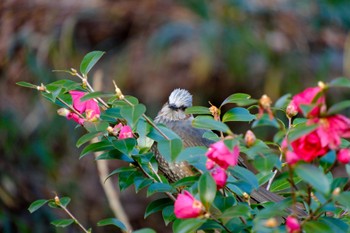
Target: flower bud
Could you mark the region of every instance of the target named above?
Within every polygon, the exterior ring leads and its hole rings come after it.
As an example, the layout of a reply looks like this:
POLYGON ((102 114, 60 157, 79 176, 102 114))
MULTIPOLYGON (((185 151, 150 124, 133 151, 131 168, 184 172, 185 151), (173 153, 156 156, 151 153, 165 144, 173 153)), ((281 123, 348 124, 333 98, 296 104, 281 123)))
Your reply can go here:
POLYGON ((71 112, 67 109, 65 108, 61 108, 57 110, 57 114, 61 116, 68 117, 71 112))
POLYGON ((245 135, 245 138, 244 139, 247 147, 249 147, 253 146, 256 141, 256 137, 254 133, 250 130, 248 130, 245 135))
POLYGON ((180 219, 194 218, 198 217, 204 213, 204 207, 202 203, 198 200, 193 197, 192 194, 185 190, 185 191, 177 196, 177 198, 174 204, 174 212, 176 217, 180 219))
POLYGON ((113 134, 113 127, 109 126, 107 128, 108 133, 113 134))
POLYGON ((259 100, 259 104, 266 110, 270 108, 272 103, 272 101, 270 97, 268 97, 265 93, 259 100))
POLYGON ((338 196, 339 195, 341 191, 340 187, 337 187, 333 190, 332 195, 334 196, 338 196))
POLYGON ((286 224, 287 232, 290 233, 296 233, 301 232, 301 227, 299 222, 296 218, 292 216, 288 216, 286 220, 286 224))
POLYGON ((324 82, 320 81, 318 83, 318 87, 319 87, 324 90, 325 89, 327 88, 326 84, 324 82))
POLYGON ((297 115, 298 113, 298 109, 294 102, 292 100, 287 107, 286 110, 286 114, 288 118, 291 118, 297 115))
POLYGON ((220 167, 215 167, 211 172, 211 174, 217 186, 217 189, 219 189, 223 188, 226 184, 227 179, 228 177, 225 171, 225 170, 220 167))
POLYGON ((40 86, 37 86, 37 90, 40 91, 46 91, 46 88, 43 84, 42 82, 40 86))
POLYGON ((266 220, 264 224, 266 227, 273 228, 278 226, 278 220, 277 222, 276 218, 270 218, 266 220))
POLYGON ((61 205, 61 203, 59 197, 56 195, 54 199, 56 205, 61 205))
POLYGON ((209 110, 214 118, 215 120, 219 121, 220 119, 220 108, 219 110, 216 106, 212 105, 211 106, 209 109, 209 110))
POLYGON ((348 164, 350 161, 350 149, 348 148, 342 148, 344 149, 340 149, 337 154, 337 157, 338 161, 344 164, 348 164))

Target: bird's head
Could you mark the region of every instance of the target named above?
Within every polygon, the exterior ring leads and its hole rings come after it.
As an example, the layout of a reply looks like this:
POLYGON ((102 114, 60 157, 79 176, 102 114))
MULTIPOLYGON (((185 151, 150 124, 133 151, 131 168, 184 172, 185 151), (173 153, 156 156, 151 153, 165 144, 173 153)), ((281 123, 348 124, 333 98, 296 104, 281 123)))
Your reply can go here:
POLYGON ((158 114, 157 118, 163 118, 162 121, 169 121, 184 120, 192 116, 185 113, 186 108, 191 107, 192 105, 192 96, 187 90, 183 89, 175 89, 170 95, 167 103, 163 106, 161 110, 158 114))

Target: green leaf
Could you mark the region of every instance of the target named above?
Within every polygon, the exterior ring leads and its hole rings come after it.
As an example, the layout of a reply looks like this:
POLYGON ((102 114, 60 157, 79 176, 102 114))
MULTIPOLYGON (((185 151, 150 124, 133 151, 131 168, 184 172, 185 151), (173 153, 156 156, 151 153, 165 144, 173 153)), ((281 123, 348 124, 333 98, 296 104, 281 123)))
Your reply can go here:
POLYGON ((296 174, 301 178, 308 183, 314 188, 321 193, 326 194, 330 193, 330 183, 324 173, 314 166, 310 164, 301 164, 297 166, 296 165, 295 170, 296 174))
POLYGON ((147 197, 148 197, 152 195, 157 192, 171 192, 173 189, 171 185, 164 183, 154 183, 150 185, 147 191, 147 197))
POLYGON ((264 156, 258 156, 253 160, 253 164, 255 168, 261 172, 267 172, 271 170, 272 170, 273 167, 279 163, 279 159, 276 155, 272 154, 264 156))
POLYGON ((104 93, 100 91, 96 91, 96 92, 89 93, 84 95, 80 100, 80 101, 84 101, 95 98, 102 97, 100 98, 105 97, 109 97, 107 98, 115 96, 115 94, 108 93, 104 93))
POLYGON ((119 173, 118 178, 118 180, 120 191, 122 191, 124 190, 133 184, 134 184, 134 179, 140 175, 139 171, 131 171, 129 172, 123 172, 119 173))
MULTIPOLYGON (((270 191, 273 192, 277 192, 285 190, 290 188, 290 182, 286 179, 288 178, 288 174, 285 173, 276 179, 275 179, 270 188, 270 191)), ((302 179, 298 177, 294 177, 293 179, 295 184, 299 184, 298 183, 303 180, 302 179)))
POLYGON ((74 224, 74 220, 72 219, 57 219, 59 220, 55 220, 50 223, 56 227, 61 227, 63 228, 68 226, 72 224, 73 222, 74 224))
POLYGON ((335 197, 335 199, 337 202, 348 210, 350 210, 350 191, 345 191, 347 192, 343 192, 339 194, 339 195, 335 197))
POLYGON ((236 166, 232 168, 229 168, 229 170, 234 177, 238 178, 243 181, 244 181, 250 185, 252 189, 257 189, 259 185, 258 180, 254 173, 247 169, 239 166, 236 166))
POLYGON ((212 176, 209 172, 206 172, 200 177, 199 181, 198 190, 200 198, 201 201, 207 210, 209 210, 210 207, 215 198, 217 189, 216 184, 212 176))
POLYGON ((34 89, 37 89, 37 85, 32 84, 27 82, 22 81, 15 83, 20 86, 34 89))
POLYGON ((284 95, 277 100, 274 105, 275 108, 281 109, 285 109, 289 103, 290 101, 291 94, 286 94, 284 95))
POLYGON ((85 147, 81 153, 79 160, 85 156, 89 153, 91 152, 102 151, 110 150, 114 149, 113 145, 108 141, 104 140, 99 142, 90 144, 85 147))
POLYGON ((268 126, 276 128, 279 128, 279 125, 277 120, 275 119, 277 118, 270 119, 270 118, 268 114, 263 114, 261 118, 254 121, 252 125, 252 128, 260 127, 264 126, 268 126))
POLYGON ((120 140, 116 140, 112 142, 114 147, 114 148, 127 155, 129 155, 133 150, 136 145, 136 139, 134 138, 125 138, 127 139, 120 140))
POLYGON ((109 219, 104 219, 99 221, 97 224, 97 226, 102 226, 113 225, 124 231, 126 231, 127 230, 125 225, 119 220, 115 218, 107 218, 109 219))
POLYGON ((137 171, 137 168, 135 167, 120 167, 122 168, 118 168, 112 171, 105 179, 106 180, 110 178, 112 176, 120 173, 131 172, 137 171))
POLYGON ((72 198, 66 197, 61 197, 60 200, 61 205, 65 207, 68 207, 66 206, 70 203, 71 199, 72 198))
POLYGON ((236 205, 231 207, 224 211, 220 218, 229 218, 244 217, 248 217, 250 214, 250 209, 248 205, 241 203, 240 203, 236 205))
POLYGON ((102 132, 90 132, 92 133, 88 133, 79 138, 76 144, 76 145, 78 148, 82 145, 89 141, 90 141, 94 138, 99 136, 102 135, 102 132))
POLYGON ((200 115, 211 114, 211 113, 208 107, 198 106, 191 106, 193 107, 188 107, 185 111, 186 114, 198 114, 200 115))
POLYGON ((305 135, 310 133, 315 130, 318 126, 317 124, 309 125, 307 125, 302 123, 297 126, 299 127, 292 128, 289 133, 288 136, 288 140, 291 142, 305 135))
POLYGON ((186 219, 184 220, 180 219, 176 219, 173 224, 173 232, 176 233, 190 233, 197 232, 197 229, 207 220, 203 219, 186 219))
POLYGON ((37 200, 32 203, 31 204, 28 209, 30 213, 32 213, 39 209, 40 208, 48 202, 50 200, 41 199, 39 200, 37 200))
POLYGON ((197 116, 192 122, 192 126, 196 128, 198 128, 214 130, 220 131, 226 133, 230 132, 230 131, 229 127, 225 124, 221 122, 214 120, 212 117, 208 116, 197 116))
POLYGON ((200 156, 205 155, 205 154, 207 151, 209 149, 203 146, 197 146, 195 147, 188 147, 181 151, 181 152, 178 156, 176 160, 177 161, 182 161, 189 160, 189 158, 197 157, 200 156))
POLYGON ((349 225, 340 219, 328 217, 321 217, 319 221, 324 223, 328 225, 332 230, 331 230, 332 232, 343 233, 348 233, 349 225))
POLYGON ((156 233, 156 231, 150 228, 145 228, 138 230, 132 232, 135 233, 156 233))
POLYGON ((346 100, 348 101, 343 101, 335 104, 330 107, 327 112, 327 115, 332 115, 340 112, 345 109, 350 107, 350 100, 346 100))
POLYGON ((88 132, 97 132, 95 131, 102 132, 107 132, 107 128, 109 125, 109 123, 105 121, 101 121, 93 122, 85 121, 84 124, 84 126, 88 132))
POLYGON ((174 188, 179 188, 187 186, 187 187, 191 186, 198 180, 198 176, 188 176, 190 177, 185 177, 179 180, 172 184, 174 188))
POLYGON ((146 208, 146 209, 145 213, 144 218, 146 218, 150 215, 159 211, 163 210, 164 208, 173 204, 173 201, 171 199, 167 198, 161 198, 163 199, 158 199, 154 201, 151 202, 146 208))
POLYGON ((341 77, 342 78, 338 78, 331 81, 328 85, 330 87, 343 87, 350 88, 350 79, 341 77))
POLYGON ((226 98, 223 102, 220 107, 221 107, 226 104, 230 103, 237 104, 239 106, 245 106, 253 104, 258 102, 257 100, 253 99, 251 99, 251 96, 247 94, 243 93, 235 93, 226 98))
POLYGON ((305 233, 316 233, 314 232, 321 233, 328 233, 333 232, 332 230, 326 223, 318 221, 308 221, 303 224, 303 229, 305 233))
POLYGON ((234 121, 241 121, 245 122, 245 121, 249 122, 256 119, 256 116, 250 113, 247 109, 240 107, 236 107, 231 109, 225 113, 222 119, 223 122, 234 121))
POLYGON ((174 206, 169 206, 165 207, 162 211, 162 216, 165 223, 165 225, 167 225, 171 222, 173 222, 176 218, 174 212, 174 206))
POLYGON ((168 161, 175 161, 182 149, 182 142, 180 139, 174 138, 176 139, 168 140, 163 140, 159 141, 157 147, 161 155, 168 161))
POLYGON ((84 76, 88 74, 88 73, 101 57, 102 57, 105 52, 99 51, 92 51, 85 55, 80 65, 80 71, 84 76))
POLYGON ((141 178, 142 177, 137 177, 134 179, 135 191, 137 193, 142 189, 153 183, 154 182, 150 179, 147 179, 143 177, 141 178))
POLYGON ((136 104, 138 105, 129 106, 125 106, 121 108, 120 113, 121 114, 123 118, 125 118, 131 127, 133 128, 134 126, 142 115, 143 114, 145 113, 146 109, 146 107, 142 104, 136 104))

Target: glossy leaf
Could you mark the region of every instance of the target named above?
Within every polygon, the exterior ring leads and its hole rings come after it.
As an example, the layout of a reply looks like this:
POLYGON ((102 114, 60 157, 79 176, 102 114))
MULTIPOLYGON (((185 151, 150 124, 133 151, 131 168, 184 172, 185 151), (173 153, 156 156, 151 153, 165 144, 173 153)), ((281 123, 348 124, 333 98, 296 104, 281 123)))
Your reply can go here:
POLYGON ((134 233, 156 233, 156 231, 150 228, 145 228, 141 229, 138 230, 132 232, 134 233))
POLYGON ((79 138, 76 144, 76 145, 78 148, 82 145, 90 141, 94 138, 99 136, 103 133, 99 132, 95 132, 97 131, 89 133, 88 133, 79 138))
POLYGON ((134 126, 142 115, 146 111, 146 107, 142 104, 136 104, 138 105, 129 106, 125 106, 121 108, 120 113, 123 118, 127 120, 128 124, 133 128, 134 126))
POLYGON ((291 94, 286 94, 284 95, 277 100, 274 105, 275 108, 281 109, 285 109, 289 103, 290 102, 291 94))
POLYGON ((350 208, 350 191, 346 191, 341 193, 337 196, 336 196, 335 200, 341 205, 347 209, 349 212, 350 208))
POLYGON ((120 140, 116 140, 112 142, 114 147, 114 148, 127 155, 129 155, 132 151, 136 145, 136 139, 132 138, 125 138, 127 139, 120 140))
POLYGON ((239 106, 245 106, 253 104, 258 102, 257 100, 253 99, 251 99, 251 96, 247 94, 243 93, 235 93, 226 98, 221 105, 222 106, 229 103, 236 104, 239 106))
POLYGON ((157 147, 161 155, 168 161, 175 161, 182 149, 182 141, 179 139, 175 139, 177 138, 170 140, 162 140, 158 142, 158 146, 157 147))
POLYGON ((331 228, 332 232, 343 233, 348 233, 349 231, 349 225, 340 219, 328 217, 321 217, 319 221, 326 224, 327 225, 331 228))
POLYGON ((71 198, 67 197, 61 197, 60 200, 61 205, 65 207, 67 207, 71 200, 71 198))
POLYGON ((97 223, 97 226, 104 226, 111 225, 115 226, 124 231, 126 231, 127 230, 125 225, 124 224, 124 223, 119 220, 115 218, 110 218, 101 220, 97 223))
POLYGON ((183 220, 179 219, 175 220, 173 224, 173 232, 176 233, 190 233, 197 232, 197 229, 207 220, 203 219, 198 219, 187 219, 183 220))
POLYGON ((173 222, 176 218, 174 212, 174 206, 169 206, 165 207, 162 211, 162 216, 165 223, 165 225, 167 225, 171 222, 173 222))
POLYGON ((111 150, 114 149, 113 145, 108 141, 104 140, 102 141, 90 144, 85 147, 81 153, 80 158, 80 159, 87 155, 88 154, 92 152, 101 151, 111 150))
POLYGON ((48 202, 50 200, 41 199, 39 200, 37 200, 32 203, 31 204, 28 209, 30 213, 32 213, 39 209, 40 208, 48 202))
POLYGON ((237 107, 231 109, 225 113, 222 119, 223 122, 236 121, 249 122, 256 119, 256 116, 250 113, 247 109, 239 107, 237 107))
POLYGON ((178 156, 176 160, 178 161, 182 161, 189 160, 191 158, 205 155, 208 149, 206 147, 202 146, 199 146, 195 147, 188 147, 181 151, 181 152, 178 156))
POLYGON ((68 226, 72 224, 73 222, 74 224, 74 220, 72 219, 57 219, 59 220, 55 220, 50 223, 56 227, 61 227, 63 228, 68 226))
POLYGON ((217 190, 215 181, 214 180, 212 176, 209 172, 205 172, 200 178, 199 181, 198 190, 201 202, 205 207, 208 210, 215 198, 217 190))
POLYGON ((198 128, 206 129, 215 130, 223 132, 230 132, 230 131, 229 127, 225 124, 221 122, 215 120, 211 117, 207 116, 197 116, 192 122, 193 127, 198 128))
POLYGON ((238 204, 229 208, 223 212, 223 214, 219 217, 224 218, 229 218, 244 217, 248 217, 250 214, 250 209, 248 205, 241 203, 238 204))
POLYGON ((264 126, 268 126, 276 128, 279 128, 279 124, 277 120, 275 119, 277 118, 270 119, 269 115, 267 114, 263 114, 261 118, 254 121, 252 125, 252 128, 260 127, 264 126))
POLYGON ((100 51, 92 51, 85 55, 80 65, 80 71, 84 76, 88 74, 88 73, 96 63, 97 63, 99 59, 103 56, 104 52, 100 51))
POLYGON ((194 107, 190 107, 185 110, 185 113, 190 114, 196 114, 203 115, 208 114, 210 115, 211 113, 208 107, 198 106, 192 106, 194 107))
POLYGON ((142 189, 148 186, 154 182, 150 179, 136 177, 134 180, 135 190, 136 194, 137 193, 142 189))
POLYGON ((326 194, 330 192, 330 183, 324 173, 314 166, 309 164, 299 164, 301 165, 295 167, 295 171, 298 176, 308 183, 314 188, 318 191, 324 194, 326 194))
POLYGON ((146 218, 150 215, 157 212, 162 210, 166 207, 172 205, 173 205, 173 201, 168 198, 161 198, 163 199, 158 199, 154 201, 151 202, 146 208, 146 209, 145 213, 144 218, 146 218))
POLYGON ((37 89, 37 85, 32 84, 27 82, 21 81, 20 82, 16 82, 17 85, 24 87, 35 89, 37 89))
POLYGON ((328 85, 331 87, 345 87, 350 88, 350 79, 348 78, 340 77, 342 78, 338 78, 331 81, 328 85))
POLYGON ((244 181, 250 185, 252 189, 257 189, 259 185, 257 177, 252 172, 245 168, 238 166, 233 167, 235 168, 229 168, 229 170, 233 176, 238 178, 243 181, 244 181))
POLYGON ((314 232, 321 233, 328 233, 332 232, 331 227, 327 224, 323 222, 317 221, 308 221, 303 224, 303 229, 305 233, 316 233, 314 232))
POLYGON ((91 122, 86 121, 85 123, 84 121, 84 126, 88 132, 97 132, 95 131, 102 132, 107 132, 107 128, 109 125, 109 123, 105 121, 101 121, 91 122))
POLYGON ((110 178, 112 176, 120 173, 131 172, 137 171, 137 168, 135 167, 120 167, 122 168, 118 168, 112 171, 105 179, 106 180, 110 178))
POLYGON ((340 112, 345 109, 350 107, 350 100, 345 101, 339 102, 333 105, 328 109, 327 114, 328 115, 332 115, 340 112))
POLYGON ((147 191, 147 197, 148 197, 154 194, 154 193, 161 192, 171 192, 173 188, 172 187, 171 185, 164 183, 154 183, 150 185, 147 191))

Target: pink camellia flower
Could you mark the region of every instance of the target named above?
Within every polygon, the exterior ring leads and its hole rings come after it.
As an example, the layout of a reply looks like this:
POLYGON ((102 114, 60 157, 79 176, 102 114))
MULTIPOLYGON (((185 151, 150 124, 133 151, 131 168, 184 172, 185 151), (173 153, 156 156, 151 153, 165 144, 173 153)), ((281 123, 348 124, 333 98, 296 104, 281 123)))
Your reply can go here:
POLYGON ((67 115, 67 119, 71 119, 75 121, 77 123, 81 125, 83 125, 83 124, 85 121, 85 119, 81 118, 75 113, 70 113, 67 115))
POLYGON ((81 99, 86 93, 87 92, 77 91, 71 91, 69 92, 72 97, 73 106, 78 112, 82 114, 85 113, 88 121, 93 121, 98 119, 100 115, 100 109, 97 102, 96 101, 92 99, 84 101, 81 101, 81 99))
POLYGON ((207 159, 206 166, 207 169, 210 170, 214 168, 216 164, 213 160, 209 159, 207 159))
POLYGON ((313 160, 318 156, 322 156, 328 152, 328 146, 326 146, 322 145, 321 139, 319 135, 315 132, 317 131, 312 131, 312 132, 297 139, 291 142, 291 145, 295 154, 302 160, 309 162, 313 160))
POLYGON ((286 228, 288 233, 297 233, 301 232, 301 227, 299 222, 296 218, 292 216, 288 216, 286 220, 286 228))
POLYGON ((226 170, 229 166, 233 166, 237 165, 239 153, 239 147, 235 146, 232 151, 229 150, 225 144, 224 141, 218 141, 218 142, 211 144, 209 149, 206 154, 206 156, 221 167, 226 170))
POLYGON ((224 187, 226 183, 228 177, 226 172, 225 171, 225 170, 220 167, 215 167, 211 172, 211 174, 216 183, 217 187, 217 189, 220 189, 224 187))
POLYGON ((203 204, 192 196, 192 194, 185 190, 183 193, 179 194, 174 204, 174 212, 176 217, 180 219, 193 218, 199 217, 203 212, 203 204))
POLYGON ((338 114, 334 115, 323 118, 318 118, 310 119, 309 122, 311 123, 318 124, 319 126, 316 130, 316 132, 321 140, 321 143, 323 147, 327 146, 327 144, 330 149, 338 149, 341 143, 341 137, 350 137, 350 119, 342 115, 338 114))
POLYGON ((122 126, 119 133, 118 139, 134 138, 133 137, 133 135, 131 127, 127 125, 123 126, 122 126))
POLYGON ((292 98, 292 104, 294 104, 297 108, 298 112, 302 113, 301 106, 302 105, 307 105, 316 104, 316 106, 310 111, 306 117, 317 117, 323 109, 325 105, 325 96, 321 93, 323 89, 319 87, 313 87, 305 89, 302 93, 297 94, 292 98), (320 95, 316 101, 315 97, 320 94, 321 96, 320 95))
POLYGON ((293 165, 299 161, 300 159, 300 157, 295 153, 291 151, 287 151, 286 154, 286 162, 291 165, 293 165))
POLYGON ((344 164, 348 164, 350 161, 350 149, 348 148, 342 148, 344 149, 340 149, 337 154, 337 157, 338 161, 344 164))

